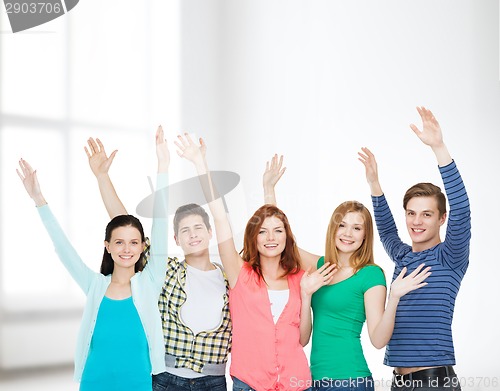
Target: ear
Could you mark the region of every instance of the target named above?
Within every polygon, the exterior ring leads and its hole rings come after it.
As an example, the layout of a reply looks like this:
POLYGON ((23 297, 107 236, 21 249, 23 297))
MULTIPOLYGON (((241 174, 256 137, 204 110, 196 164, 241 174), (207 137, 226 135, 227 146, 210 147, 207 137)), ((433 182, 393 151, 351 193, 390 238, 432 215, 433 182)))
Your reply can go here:
POLYGON ((209 230, 208 228, 209 240, 211 240, 213 236, 211 227, 209 230))
POLYGON ((108 252, 109 253, 110 253, 109 246, 109 242, 105 241, 104 240, 104 245, 106 249, 108 252))
POLYGON ((174 239, 177 246, 181 246, 180 245, 179 241, 176 235, 174 235, 174 239))
POLYGON ((440 217, 439 222, 440 226, 441 226, 445 223, 447 215, 447 213, 445 213, 440 217))

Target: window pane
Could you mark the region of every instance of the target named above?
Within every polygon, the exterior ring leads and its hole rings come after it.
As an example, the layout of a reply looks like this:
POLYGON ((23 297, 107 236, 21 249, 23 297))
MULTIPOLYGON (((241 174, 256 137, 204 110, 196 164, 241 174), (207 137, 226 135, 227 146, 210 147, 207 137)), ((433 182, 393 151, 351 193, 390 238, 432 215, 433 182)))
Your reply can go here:
MULTIPOLYGON (((66 32, 65 17, 60 17, 52 21, 24 33, 8 34, 10 33, 0 34, 0 44, 1 50, 0 67, 1 101, 3 114, 29 115, 34 117, 53 118, 61 118, 67 109, 65 101, 65 88, 67 84, 64 58, 63 54, 66 46, 66 32)), ((2 23, 2 30, 7 29, 8 24, 2 23)))
POLYGON ((40 220, 33 201, 29 197, 15 171, 20 157, 24 158, 36 169, 43 193, 63 227, 66 222, 64 211, 65 166, 62 157, 63 141, 56 131, 39 131, 32 128, 3 128, 0 141, 1 149, 1 186, 2 190, 1 205, 2 227, 1 274, 3 290, 6 294, 33 295, 37 296, 65 291, 70 280, 67 273, 60 263, 55 253, 54 248, 40 220))
POLYGON ((80 6, 71 19, 72 50, 70 51, 71 105, 71 116, 77 120, 119 125, 126 128, 139 127, 147 122, 150 106, 149 91, 151 67, 150 62, 151 55, 148 43, 151 35, 150 27, 148 23, 148 8, 131 1, 117 0, 109 0, 96 3, 96 7, 80 6))

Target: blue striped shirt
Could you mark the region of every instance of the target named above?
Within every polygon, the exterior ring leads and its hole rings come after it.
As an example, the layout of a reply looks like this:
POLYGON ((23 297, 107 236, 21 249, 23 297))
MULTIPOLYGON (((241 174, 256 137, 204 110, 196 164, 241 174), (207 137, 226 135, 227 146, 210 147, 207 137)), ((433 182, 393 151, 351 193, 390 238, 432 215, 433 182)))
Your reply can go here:
POLYGON ((451 326, 453 317, 455 302, 461 283, 468 266, 471 231, 470 207, 468 197, 462 179, 454 161, 448 165, 439 168, 443 181, 450 208, 448 218, 445 240, 430 249, 418 252, 412 252, 412 247, 402 242, 398 235, 395 222, 384 195, 372 198, 375 219, 380 238, 386 251, 395 264, 393 280, 400 273, 402 268, 406 266, 410 272, 422 263, 431 266, 432 273, 427 279, 428 285, 403 296, 398 305, 393 335, 386 349, 384 364, 394 367, 410 367, 455 365, 455 358, 451 326))

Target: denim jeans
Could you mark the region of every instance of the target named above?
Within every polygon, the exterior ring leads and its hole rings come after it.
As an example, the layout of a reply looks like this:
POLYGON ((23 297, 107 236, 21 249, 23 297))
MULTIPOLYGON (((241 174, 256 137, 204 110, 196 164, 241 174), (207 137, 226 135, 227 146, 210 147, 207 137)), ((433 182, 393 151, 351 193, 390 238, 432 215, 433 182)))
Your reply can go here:
MULTIPOLYGON (((233 383, 233 391, 256 391, 256 390, 252 388, 247 384, 235 377, 232 377, 233 383)), ((306 391, 312 391, 312 388, 307 388, 309 389, 303 390, 306 391)))
POLYGON ((157 375, 153 375, 153 391, 227 391, 226 379, 225 376, 205 376, 197 378, 185 378, 174 375, 167 372, 164 372, 157 375))
POLYGON ((363 377, 344 379, 328 379, 314 380, 314 385, 313 390, 316 391, 374 391, 374 382, 372 376, 363 377))

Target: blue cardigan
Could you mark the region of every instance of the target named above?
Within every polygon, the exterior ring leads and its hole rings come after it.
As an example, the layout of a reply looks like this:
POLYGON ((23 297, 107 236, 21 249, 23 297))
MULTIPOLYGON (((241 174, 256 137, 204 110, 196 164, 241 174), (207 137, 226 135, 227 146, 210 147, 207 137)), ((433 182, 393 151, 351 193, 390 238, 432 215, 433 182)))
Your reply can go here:
MULTIPOLYGON (((156 212, 154 217, 151 236, 151 256, 143 271, 135 274, 131 280, 132 297, 138 312, 148 341, 150 358, 153 375, 166 371, 164 360, 165 352, 161 318, 158 308, 158 298, 163 286, 166 271, 167 237, 167 216, 158 217, 156 212)), ((98 311, 100 304, 111 281, 111 275, 105 276, 88 268, 72 246, 47 204, 37 208, 43 223, 55 247, 56 253, 65 267, 83 291, 87 297, 78 337, 75 355, 75 370, 74 377, 76 381, 80 382, 89 351, 98 311)), ((167 174, 159 174, 157 180, 158 188, 165 188, 167 181, 167 174)))

